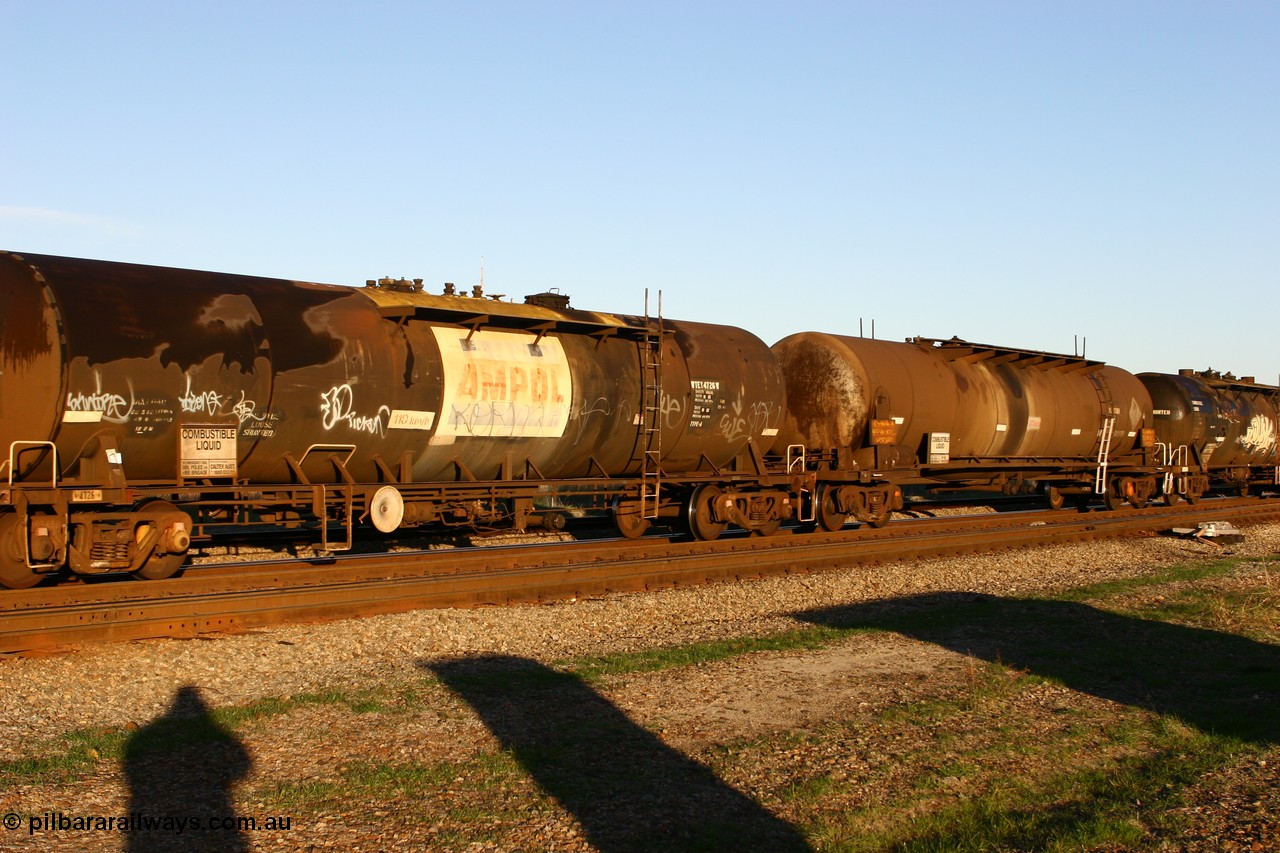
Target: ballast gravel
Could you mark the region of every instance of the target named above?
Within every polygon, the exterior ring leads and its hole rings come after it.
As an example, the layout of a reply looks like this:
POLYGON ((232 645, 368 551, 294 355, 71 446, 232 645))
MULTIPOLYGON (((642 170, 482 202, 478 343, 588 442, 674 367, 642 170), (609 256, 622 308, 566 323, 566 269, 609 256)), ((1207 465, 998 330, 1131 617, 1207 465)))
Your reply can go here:
POLYGON ((0 761, 18 758, 63 733, 86 727, 143 725, 166 711, 181 688, 194 685, 209 705, 222 706, 329 689, 372 687, 422 675, 422 661, 482 654, 516 655, 544 662, 729 637, 769 634, 810 626, 792 615, 817 608, 938 591, 964 591, 1002 596, 1028 595, 1151 572, 1167 565, 1225 557, 1263 557, 1280 553, 1280 523, 1247 527, 1243 541, 1228 546, 1169 536, 1115 539, 1031 548, 970 557, 906 561, 658 592, 622 594, 537 605, 467 610, 429 610, 312 625, 283 626, 245 634, 81 647, 59 656, 0 659, 0 761))

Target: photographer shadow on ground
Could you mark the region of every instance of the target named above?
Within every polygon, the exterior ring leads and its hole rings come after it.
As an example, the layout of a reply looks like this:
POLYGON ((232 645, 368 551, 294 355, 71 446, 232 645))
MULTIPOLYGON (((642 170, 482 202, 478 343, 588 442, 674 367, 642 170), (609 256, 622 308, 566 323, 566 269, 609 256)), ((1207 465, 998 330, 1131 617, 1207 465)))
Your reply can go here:
POLYGON ((757 802, 721 781, 710 769, 676 751, 636 723, 579 678, 526 659, 498 655, 422 664, 476 711, 487 727, 544 790, 577 818, 592 846, 604 853, 683 850, 806 851, 811 849, 794 827, 769 813, 757 802))
POLYGON ((167 711, 135 732, 124 747, 123 765, 130 793, 129 814, 133 825, 125 835, 125 850, 129 853, 160 853, 164 851, 249 851, 249 840, 238 828, 232 796, 232 785, 247 776, 253 764, 243 744, 213 719, 211 712, 195 686, 180 687, 167 711))
POLYGON ((1198 729, 1264 745, 1280 743, 1280 647, 1227 633, 1122 615, 1074 602, 1012 598, 957 592, 946 592, 804 612, 796 617, 815 624, 843 629, 871 628, 892 631, 968 655, 1057 680, 1071 689, 1124 704, 1174 716, 1198 729))

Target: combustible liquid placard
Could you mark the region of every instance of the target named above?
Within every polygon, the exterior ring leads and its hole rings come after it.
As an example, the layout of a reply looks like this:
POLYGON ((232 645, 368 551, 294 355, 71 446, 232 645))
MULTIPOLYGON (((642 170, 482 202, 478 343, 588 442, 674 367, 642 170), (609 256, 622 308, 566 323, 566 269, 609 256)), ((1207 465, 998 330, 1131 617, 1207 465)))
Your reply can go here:
POLYGON ((180 428, 180 476, 184 478, 220 478, 235 477, 237 472, 237 428, 233 426, 211 425, 185 425, 180 428))

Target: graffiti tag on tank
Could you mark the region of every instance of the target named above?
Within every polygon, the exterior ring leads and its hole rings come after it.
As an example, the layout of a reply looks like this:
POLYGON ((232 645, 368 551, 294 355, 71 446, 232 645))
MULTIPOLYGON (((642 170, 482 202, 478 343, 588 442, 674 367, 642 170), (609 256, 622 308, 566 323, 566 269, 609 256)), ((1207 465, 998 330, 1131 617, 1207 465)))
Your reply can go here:
POLYGON ((392 409, 386 405, 381 405, 373 415, 365 414, 358 411, 355 404, 355 392, 351 381, 334 387, 321 395, 321 424, 326 431, 330 431, 341 425, 355 432, 384 437, 386 425, 392 413, 392 409))
POLYGON ((1277 442, 1277 433, 1276 424, 1273 420, 1260 415, 1255 415, 1251 420, 1250 424, 1244 435, 1239 438, 1239 442, 1249 453, 1271 453, 1275 451, 1277 442))
POLYGON ((210 390, 193 393, 191 376, 187 374, 185 391, 177 398, 184 414, 198 413, 219 414, 224 402, 224 396, 210 390))
POLYGON ((126 394, 118 393, 118 388, 105 387, 101 374, 94 371, 94 389, 73 391, 67 394, 62 423, 110 423, 127 426, 128 434, 146 436, 156 434, 175 420, 173 401, 162 392, 136 392, 131 381, 125 379, 126 394))
POLYGON ((740 396, 726 413, 722 415, 719 424, 720 432, 727 441, 734 442, 751 434, 751 429, 748 419, 749 411, 744 410, 744 402, 740 396))
POLYGON ((92 391, 68 392, 63 419, 66 423, 107 421, 113 423, 126 423, 131 415, 134 399, 132 386, 128 387, 128 398, 112 390, 104 390, 100 373, 94 371, 95 387, 92 391))
POLYGON ((232 396, 209 389, 201 390, 193 388, 192 377, 187 373, 184 391, 176 398, 183 415, 198 414, 235 416, 239 422, 241 434, 247 437, 260 438, 274 435, 278 415, 273 412, 258 412, 256 401, 248 398, 244 390, 240 390, 234 402, 232 396))
POLYGON ((256 401, 246 398, 245 392, 241 390, 239 400, 230 407, 230 413, 238 419, 240 426, 240 434, 247 437, 260 438, 268 438, 274 435, 278 419, 278 413, 269 411, 258 412, 256 401))
POLYGON ((668 429, 676 429, 680 427, 683 408, 683 404, 680 399, 663 393, 661 397, 660 406, 661 424, 668 429))
POLYGON ((442 412, 436 436, 560 437, 564 435, 569 420, 572 397, 572 375, 561 341, 545 336, 535 346, 532 334, 484 330, 467 337, 454 329, 434 328, 444 370, 444 388, 442 412))
POLYGON ((734 442, 755 436, 772 436, 777 434, 777 429, 769 426, 775 419, 772 403, 763 401, 747 404, 740 393, 737 399, 719 419, 719 432, 727 441, 734 442))

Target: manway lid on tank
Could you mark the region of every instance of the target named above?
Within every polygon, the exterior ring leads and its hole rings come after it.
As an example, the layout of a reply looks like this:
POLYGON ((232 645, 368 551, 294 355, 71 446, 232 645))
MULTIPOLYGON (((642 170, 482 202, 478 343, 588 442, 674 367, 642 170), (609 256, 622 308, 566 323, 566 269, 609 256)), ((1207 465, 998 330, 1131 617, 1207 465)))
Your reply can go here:
POLYGON ((1212 387, 1252 390, 1275 393, 1280 391, 1280 386, 1257 382, 1254 376, 1235 377, 1231 372, 1224 373, 1210 369, 1202 371, 1191 369, 1179 369, 1178 375, 1184 377, 1193 377, 1199 379, 1212 387))
POLYGON ((398 281, 390 285, 376 282, 367 285, 360 291, 377 304, 380 314, 390 319, 415 319, 449 323, 460 327, 476 329, 485 328, 522 330, 540 334, 559 332, 599 337, 640 337, 651 332, 644 327, 612 314, 565 308, 548 308, 546 299, 523 303, 509 302, 475 292, 471 295, 453 293, 429 294, 398 281))

